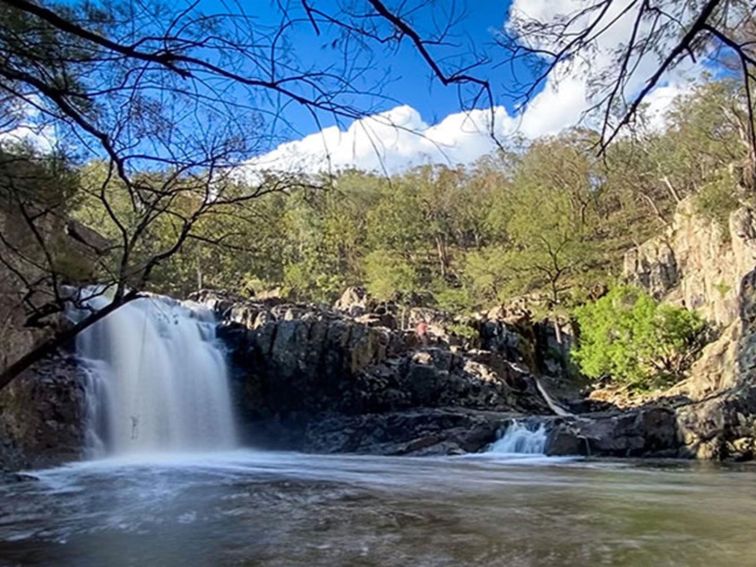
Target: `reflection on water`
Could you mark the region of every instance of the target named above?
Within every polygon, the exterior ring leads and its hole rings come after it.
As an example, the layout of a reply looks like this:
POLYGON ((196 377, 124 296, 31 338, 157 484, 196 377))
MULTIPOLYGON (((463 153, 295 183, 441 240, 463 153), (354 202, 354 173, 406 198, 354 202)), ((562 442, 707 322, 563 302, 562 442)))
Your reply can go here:
POLYGON ((750 565, 756 556, 756 468, 747 466, 725 468, 691 463, 647 464, 485 456, 430 459, 328 456, 240 451, 231 453, 145 460, 97 461, 36 473, 40 480, 0 485, 0 565, 110 566, 193 566, 216 565, 299 566, 615 565, 750 565))

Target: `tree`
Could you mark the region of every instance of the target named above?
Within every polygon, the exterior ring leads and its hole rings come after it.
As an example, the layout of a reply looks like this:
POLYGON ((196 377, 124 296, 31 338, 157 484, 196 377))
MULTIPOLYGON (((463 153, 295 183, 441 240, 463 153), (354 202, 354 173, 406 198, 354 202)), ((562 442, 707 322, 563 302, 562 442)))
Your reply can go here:
MULTIPOLYGON (((342 22, 353 21, 347 8, 330 13, 316 11, 305 2, 297 5, 279 4, 280 22, 266 25, 240 8, 234 13, 200 11, 198 4, 172 5, 157 1, 93 3, 83 1, 58 3, 48 0, 1 0, 0 11, 0 125, 6 135, 23 127, 48 135, 43 142, 56 144, 60 152, 77 158, 80 164, 98 163, 81 178, 80 193, 89 216, 103 220, 110 242, 97 263, 95 283, 113 298, 109 306, 61 332, 52 319, 72 302, 86 308, 81 299, 62 292, 63 275, 54 263, 46 239, 36 239, 37 253, 48 277, 18 283, 33 286, 22 295, 46 299, 26 304, 28 322, 50 327, 52 334, 38 349, 2 370, 0 388, 38 358, 70 340, 76 333, 139 295, 159 269, 189 241, 203 239, 206 244, 227 242, 227 234, 207 236, 200 230, 208 216, 233 214, 232 209, 268 194, 310 184, 292 176, 242 175, 237 168, 241 163, 275 143, 286 118, 284 111, 293 104, 310 114, 318 125, 324 113, 337 121, 362 117, 380 94, 373 85, 361 89, 355 78, 374 62, 370 49, 383 43, 362 28, 360 42, 334 41, 331 48, 344 50, 343 64, 319 68, 293 52, 287 36, 304 26, 317 34, 328 25, 342 29, 342 22)), ((40 230, 42 215, 30 214, 26 220, 30 233, 40 230)), ((379 2, 367 3, 375 16, 391 20, 379 2)), ((18 257, 17 251, 6 247, 1 254, 18 257)), ((469 80, 460 74, 449 82, 469 80)), ((12 264, 19 258, 5 258, 2 262, 12 264)))
POLYGON ((365 277, 368 291, 376 300, 384 302, 397 301, 402 307, 401 325, 404 326, 404 313, 408 301, 418 287, 418 275, 412 264, 391 252, 379 249, 372 252, 365 257, 364 264, 365 277))
POLYGON ((475 297, 486 303, 493 303, 497 301, 504 301, 511 291, 512 283, 514 276, 512 268, 512 255, 507 249, 500 246, 491 246, 467 254, 464 267, 464 280, 471 288, 475 297))
POLYGON ((555 78, 576 66, 590 74, 593 91, 592 109, 601 115, 600 146, 604 152, 622 129, 632 124, 650 94, 670 72, 681 66, 689 57, 691 61, 707 58, 723 63, 731 56, 736 59, 747 100, 750 145, 755 148, 752 81, 756 66, 752 45, 742 31, 752 19, 752 4, 746 0, 660 0, 656 2, 641 0, 593 0, 583 3, 568 4, 569 8, 550 19, 533 18, 521 13, 514 14, 507 29, 501 34, 499 41, 510 61, 523 59, 531 65, 532 75, 524 84, 520 95, 527 101, 550 75, 555 78), (603 52, 602 42, 608 37, 622 38, 618 48, 611 53, 606 66, 596 67, 596 54, 603 52))
POLYGON ((533 145, 523 159, 515 174, 512 208, 508 229, 512 242, 510 266, 524 292, 537 287, 546 287, 553 308, 561 303, 563 292, 569 289, 569 279, 591 264, 594 258, 594 245, 592 241, 597 224, 596 204, 600 197, 601 187, 594 182, 589 156, 580 150, 580 140, 574 140, 569 133, 566 137, 544 140, 533 145))
POLYGON ((573 350, 572 355, 580 368, 587 376, 594 378, 609 376, 619 383, 634 388, 645 388, 677 381, 683 377, 704 344, 705 323, 696 313, 682 308, 661 304, 639 289, 628 286, 617 286, 599 300, 576 308, 574 312, 580 328, 579 348, 573 350))

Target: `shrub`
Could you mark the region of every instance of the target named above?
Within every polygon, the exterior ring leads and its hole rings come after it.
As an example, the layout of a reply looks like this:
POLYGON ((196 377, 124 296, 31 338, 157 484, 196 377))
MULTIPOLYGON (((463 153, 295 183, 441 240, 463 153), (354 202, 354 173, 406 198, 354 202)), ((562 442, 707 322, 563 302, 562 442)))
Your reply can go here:
POLYGON ((379 301, 402 300, 416 290, 419 278, 414 266, 408 261, 396 253, 380 249, 372 252, 364 258, 364 268, 367 291, 379 301))
POLYGON ((572 353, 573 358, 583 373, 592 378, 597 378, 608 375, 614 380, 635 389, 663 386, 681 379, 704 344, 705 323, 696 313, 682 308, 661 304, 640 289, 624 285, 615 287, 607 295, 596 301, 577 308, 574 312, 580 328, 580 344, 572 353))
POLYGON ((452 334, 466 341, 471 342, 479 338, 479 332, 475 328, 468 324, 461 322, 456 322, 447 326, 447 331, 452 334))
POLYGON ((472 313, 477 306, 468 288, 462 287, 452 287, 444 282, 439 282, 434 285, 432 292, 433 297, 437 307, 446 312, 456 314, 465 314, 472 313))
POLYGON ((729 218, 731 213, 738 208, 739 202, 736 193, 737 184, 730 172, 725 172, 702 186, 695 196, 695 209, 697 213, 710 220, 717 222, 723 230, 726 238, 730 239, 729 230, 729 218))

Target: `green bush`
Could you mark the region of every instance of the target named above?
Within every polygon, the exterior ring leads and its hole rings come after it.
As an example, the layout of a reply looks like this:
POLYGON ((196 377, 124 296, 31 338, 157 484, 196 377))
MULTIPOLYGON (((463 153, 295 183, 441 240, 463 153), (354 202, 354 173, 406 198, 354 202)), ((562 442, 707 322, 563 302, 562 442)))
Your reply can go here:
POLYGON ((461 322, 456 322, 447 326, 447 331, 453 335, 470 342, 476 340, 479 336, 479 332, 475 328, 468 324, 461 322))
POLYGON ((364 269, 367 289, 370 294, 379 301, 402 300, 411 294, 417 289, 418 275, 413 265, 399 254, 389 251, 380 249, 372 252, 364 258, 364 269))
POLYGON ((729 218, 731 213, 740 206, 736 193, 737 184, 731 173, 725 172, 702 186, 695 196, 695 208, 697 213, 719 224, 724 231, 726 237, 729 238, 729 218))
POLYGON ((664 386, 679 380, 683 377, 703 345, 706 325, 696 313, 682 308, 661 304, 640 289, 624 285, 615 287, 607 295, 596 301, 577 308, 574 312, 580 328, 580 344, 572 353, 573 358, 582 372, 593 379, 609 375, 615 381, 636 389, 664 386))

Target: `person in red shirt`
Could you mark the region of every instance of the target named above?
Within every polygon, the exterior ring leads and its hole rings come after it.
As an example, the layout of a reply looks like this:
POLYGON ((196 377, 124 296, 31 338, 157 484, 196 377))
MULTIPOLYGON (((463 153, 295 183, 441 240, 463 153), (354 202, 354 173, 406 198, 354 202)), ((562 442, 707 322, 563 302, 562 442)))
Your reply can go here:
POLYGON ((425 321, 421 321, 417 323, 415 329, 416 335, 420 342, 424 346, 428 344, 428 325, 425 321))

